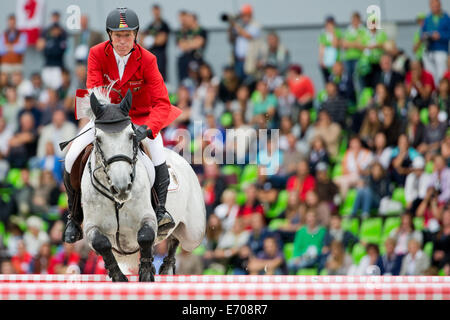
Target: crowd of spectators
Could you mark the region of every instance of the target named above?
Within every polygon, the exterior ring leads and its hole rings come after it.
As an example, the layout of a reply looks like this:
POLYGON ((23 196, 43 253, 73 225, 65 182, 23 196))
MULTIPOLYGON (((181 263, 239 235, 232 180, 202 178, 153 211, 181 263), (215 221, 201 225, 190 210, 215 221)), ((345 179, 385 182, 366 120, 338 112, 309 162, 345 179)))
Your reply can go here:
MULTIPOLYGON (((171 102, 183 110, 182 116, 161 132, 167 148, 184 142, 192 152, 207 148, 214 156, 225 155, 236 147, 235 137, 247 137, 244 150, 233 153, 234 164, 219 164, 205 157, 201 163, 191 163, 202 186, 207 212, 206 236, 202 244, 192 253, 181 250, 177 253, 177 274, 242 274, 419 275, 450 274, 450 130, 450 58, 448 53, 450 19, 438 0, 429 0, 430 13, 417 15, 417 31, 410 43, 415 55, 409 57, 383 29, 367 28, 358 12, 352 13, 349 26, 340 28, 332 16, 327 17, 318 41, 318 65, 323 75, 324 89, 320 91, 300 65, 302 57, 292 55, 275 30, 266 30, 254 19, 254 9, 249 5, 242 6, 239 19, 227 18, 232 62, 217 73, 205 59, 204 51, 207 46, 207 30, 200 25, 197 15, 186 10, 179 12, 180 29, 174 31, 163 18, 162 7, 152 6, 153 21, 141 30, 137 41, 157 56, 159 70, 167 81, 167 44, 172 33, 176 41, 178 86, 170 95, 171 102), (260 144, 260 132, 252 129, 279 129, 279 138, 260 144), (177 135, 179 129, 190 130, 192 141, 181 141, 177 135), (202 133, 196 136, 193 123, 202 120, 202 133), (225 134, 227 129, 234 129, 233 134, 225 134)), ((0 38, 0 235, 1 273, 105 273, 103 261, 83 240, 73 244, 62 243, 62 233, 67 217, 67 203, 62 177, 64 154, 57 144, 73 137, 83 123, 74 119, 74 95, 77 88, 85 88, 87 55, 90 47, 106 39, 102 34, 90 29, 87 16, 82 16, 80 33, 70 34, 61 26, 59 13, 53 12, 49 26, 42 33, 35 47, 44 56, 43 70, 25 78, 22 70, 27 38, 16 28, 14 15, 9 16, 7 28, 0 38), (69 71, 63 64, 69 38, 75 42, 75 68, 69 71)), ((164 241, 155 247, 155 264, 157 271, 168 249, 164 241)))

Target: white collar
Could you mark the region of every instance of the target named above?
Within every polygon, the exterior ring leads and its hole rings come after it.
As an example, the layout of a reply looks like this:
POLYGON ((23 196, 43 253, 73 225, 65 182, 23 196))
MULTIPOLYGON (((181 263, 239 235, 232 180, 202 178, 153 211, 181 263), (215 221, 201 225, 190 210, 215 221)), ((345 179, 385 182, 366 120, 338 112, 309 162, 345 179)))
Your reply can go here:
POLYGON ((121 59, 124 62, 125 66, 127 62, 132 52, 131 52, 128 54, 122 57, 119 55, 117 53, 113 47, 113 49, 114 55, 116 59, 116 61, 118 64, 121 59))

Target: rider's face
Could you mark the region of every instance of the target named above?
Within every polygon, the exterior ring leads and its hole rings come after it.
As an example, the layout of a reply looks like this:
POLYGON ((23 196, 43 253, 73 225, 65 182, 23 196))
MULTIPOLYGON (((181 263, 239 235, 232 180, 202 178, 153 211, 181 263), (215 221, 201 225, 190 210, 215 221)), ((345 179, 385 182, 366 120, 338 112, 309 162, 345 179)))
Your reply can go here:
POLYGON ((117 53, 121 56, 125 56, 126 55, 130 52, 133 47, 134 43, 135 35, 134 31, 114 31, 112 32, 111 33, 111 38, 113 47, 117 53))

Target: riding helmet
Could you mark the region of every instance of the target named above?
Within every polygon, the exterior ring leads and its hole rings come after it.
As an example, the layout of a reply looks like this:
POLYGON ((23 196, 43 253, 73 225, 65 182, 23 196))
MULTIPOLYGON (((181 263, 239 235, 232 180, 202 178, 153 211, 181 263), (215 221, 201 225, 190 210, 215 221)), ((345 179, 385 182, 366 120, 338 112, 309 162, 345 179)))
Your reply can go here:
POLYGON ((106 20, 106 30, 109 35, 109 31, 119 31, 132 30, 136 30, 136 34, 139 29, 139 20, 137 14, 133 10, 126 8, 116 8, 109 13, 106 20))

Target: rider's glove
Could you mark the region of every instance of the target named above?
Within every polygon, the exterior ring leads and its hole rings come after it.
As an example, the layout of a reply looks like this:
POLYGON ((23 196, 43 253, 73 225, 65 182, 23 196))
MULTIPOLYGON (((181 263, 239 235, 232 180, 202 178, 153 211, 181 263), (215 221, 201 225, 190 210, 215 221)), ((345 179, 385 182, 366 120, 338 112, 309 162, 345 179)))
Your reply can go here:
POLYGON ((141 126, 136 126, 135 132, 137 141, 139 142, 146 138, 147 136, 147 126, 145 125, 141 126))

